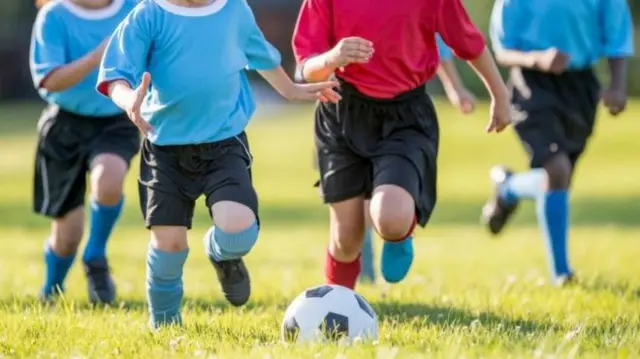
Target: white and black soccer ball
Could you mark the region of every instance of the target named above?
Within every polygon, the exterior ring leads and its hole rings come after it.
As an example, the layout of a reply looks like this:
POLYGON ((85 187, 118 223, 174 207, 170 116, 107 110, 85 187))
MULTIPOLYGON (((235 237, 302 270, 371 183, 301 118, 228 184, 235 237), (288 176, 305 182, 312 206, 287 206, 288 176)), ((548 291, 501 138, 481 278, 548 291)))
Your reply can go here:
POLYGON ((286 311, 281 326, 282 336, 285 341, 298 343, 307 342, 338 341, 345 341, 350 342, 356 339, 367 341, 378 339, 378 323, 376 313, 363 297, 350 289, 336 285, 322 285, 304 290, 290 305, 286 311))

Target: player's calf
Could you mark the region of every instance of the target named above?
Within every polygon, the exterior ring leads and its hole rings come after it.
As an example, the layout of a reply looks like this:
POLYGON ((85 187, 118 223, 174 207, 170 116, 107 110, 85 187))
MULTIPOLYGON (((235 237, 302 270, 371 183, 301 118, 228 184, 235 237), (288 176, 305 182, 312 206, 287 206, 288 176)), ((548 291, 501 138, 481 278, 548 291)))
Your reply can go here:
POLYGON ((363 197, 357 197, 330 204, 330 241, 328 250, 326 254, 324 270, 326 280, 328 284, 334 284, 344 286, 352 289, 354 288, 361 269, 361 260, 360 256, 363 240, 365 222, 363 210, 363 197))
POLYGON ((64 291, 64 282, 71 266, 75 258, 77 250, 83 235, 83 225, 84 221, 83 208, 81 207, 66 214, 60 218, 54 219, 51 225, 51 234, 45 244, 44 254, 45 268, 45 282, 41 290, 40 297, 44 300, 49 300, 64 291))
POLYGON ((181 325, 182 321, 180 311, 181 304, 184 292, 182 279, 183 269, 189 252, 185 227, 169 226, 153 226, 151 230, 151 242, 149 246, 147 257, 147 269, 146 286, 150 315, 150 326, 155 329, 165 325, 181 325))
POLYGON ((395 185, 381 185, 376 188, 372 197, 370 210, 373 224, 384 241, 381 262, 381 268, 383 276, 387 282, 396 283, 404 279, 410 270, 413 260, 413 243, 412 234, 416 224, 415 203, 412 196, 404 189, 395 185))
POLYGON ((563 278, 572 278, 573 274, 569 264, 568 253, 569 211, 569 197, 568 190, 571 179, 573 166, 567 154, 563 153, 559 153, 545 162, 543 166, 548 175, 547 190, 537 201, 536 208, 539 223, 544 235, 546 241, 550 263, 552 281, 556 282, 563 281, 563 278))
POLYGON ((252 209, 240 203, 229 201, 219 201, 212 206, 213 219, 215 226, 211 227, 204 237, 205 251, 214 267, 226 298, 232 305, 241 306, 249 300, 251 290, 249 273, 242 258, 253 248, 258 239, 259 228, 255 214, 252 209))
POLYGON ((83 262, 88 285, 89 299, 95 303, 110 303, 115 299, 116 291, 107 261, 106 250, 108 240, 115 224, 121 213, 123 201, 123 183, 128 167, 127 161, 115 154, 106 153, 97 155, 91 162, 91 189, 90 212, 90 227, 88 239, 83 256, 83 262))

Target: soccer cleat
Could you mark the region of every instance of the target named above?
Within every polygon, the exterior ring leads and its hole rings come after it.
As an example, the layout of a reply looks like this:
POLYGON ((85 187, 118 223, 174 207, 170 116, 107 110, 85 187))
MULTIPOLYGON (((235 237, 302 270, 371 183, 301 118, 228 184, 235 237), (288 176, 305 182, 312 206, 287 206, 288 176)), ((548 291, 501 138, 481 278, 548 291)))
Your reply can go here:
POLYGON ((495 191, 494 195, 487 201, 482 210, 482 215, 481 219, 482 223, 486 225, 491 233, 495 235, 499 234, 517 209, 519 204, 519 200, 507 200, 501 195, 502 187, 510 176, 512 176, 512 171, 502 166, 496 166, 491 169, 490 174, 491 181, 494 183, 495 191))
POLYGON ((401 241, 384 241, 381 258, 381 270, 383 278, 389 283, 397 283, 403 280, 409 272, 412 264, 414 255, 413 250, 413 238, 410 236, 401 241))
POLYGON ((116 290, 115 285, 111 276, 107 261, 106 259, 95 259, 88 262, 83 262, 84 269, 87 279, 88 289, 88 293, 90 301, 95 304, 110 304, 115 300, 116 294, 116 290))
POLYGON ((243 306, 249 299, 251 290, 249 273, 242 258, 217 262, 210 257, 209 258, 214 267, 224 295, 228 302, 235 306, 243 306))

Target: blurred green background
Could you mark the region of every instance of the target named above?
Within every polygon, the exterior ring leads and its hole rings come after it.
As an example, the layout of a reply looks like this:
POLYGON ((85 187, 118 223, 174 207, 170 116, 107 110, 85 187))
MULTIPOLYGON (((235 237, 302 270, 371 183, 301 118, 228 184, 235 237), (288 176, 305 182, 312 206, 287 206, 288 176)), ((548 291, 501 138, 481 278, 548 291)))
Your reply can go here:
MULTIPOLYGON (((32 0, 0 0, 0 65, 0 99, 17 99, 28 98, 36 96, 31 84, 27 66, 26 68, 31 27, 36 11, 32 0)), ((293 72, 293 61, 290 42, 296 16, 302 0, 248 0, 254 11, 260 25, 268 38, 283 54, 285 66, 289 72, 293 72)), ((465 0, 466 6, 479 28, 486 32, 493 0, 465 0)), ((467 66, 459 66, 464 78, 471 89, 481 97, 485 94, 481 85, 467 66)), ((629 0, 634 16, 634 22, 636 26, 636 42, 640 43, 640 0, 629 0)), ((630 91, 632 95, 640 96, 640 76, 630 75, 630 91)), ((631 62, 630 74, 640 74, 640 58, 636 57, 631 62)), ((431 84, 430 92, 436 93, 440 91, 439 84, 431 84)), ((606 72, 603 72, 603 82, 607 81, 606 72)))

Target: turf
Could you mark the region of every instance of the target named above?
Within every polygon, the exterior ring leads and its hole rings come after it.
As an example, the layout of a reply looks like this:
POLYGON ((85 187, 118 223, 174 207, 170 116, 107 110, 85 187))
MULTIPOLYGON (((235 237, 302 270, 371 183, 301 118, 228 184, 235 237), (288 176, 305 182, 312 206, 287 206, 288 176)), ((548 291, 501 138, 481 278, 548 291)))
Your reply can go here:
POLYGON ((635 102, 623 117, 615 120, 603 114, 585 160, 580 165, 573 195, 571 244, 572 261, 584 283, 578 287, 563 289, 548 287, 546 259, 531 206, 526 204, 502 238, 491 239, 478 224, 479 211, 490 189, 486 171, 493 163, 506 163, 522 170, 526 158, 511 131, 499 136, 483 133, 488 108, 481 106, 473 117, 461 117, 445 103, 439 103, 441 130, 441 154, 439 164, 439 206, 428 228, 417 231, 415 266, 406 281, 399 285, 364 286, 357 289, 372 303, 380 319, 381 333, 378 343, 345 347, 330 345, 292 347, 280 343, 279 324, 286 305, 304 288, 321 283, 323 255, 327 239, 326 211, 312 185, 317 176, 312 169, 312 107, 263 107, 250 128, 256 185, 261 198, 262 233, 256 250, 248 256, 255 294, 247 307, 238 310, 225 304, 199 241, 210 222, 201 203, 190 238, 193 246, 185 271, 186 302, 183 309, 186 326, 153 334, 148 331, 144 287, 145 258, 148 235, 143 228, 137 202, 135 164, 128 179, 126 209, 109 249, 121 301, 116 308, 92 308, 87 304, 85 281, 79 265, 72 268, 65 300, 54 307, 42 307, 33 300, 43 279, 42 246, 49 224, 30 212, 33 154, 38 103, 0 107, 0 236, 3 248, 0 254, 0 357, 106 358, 111 357, 161 358, 166 357, 239 358, 371 358, 574 357, 613 358, 640 357, 640 140, 640 102, 635 102))

